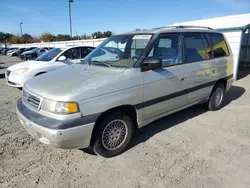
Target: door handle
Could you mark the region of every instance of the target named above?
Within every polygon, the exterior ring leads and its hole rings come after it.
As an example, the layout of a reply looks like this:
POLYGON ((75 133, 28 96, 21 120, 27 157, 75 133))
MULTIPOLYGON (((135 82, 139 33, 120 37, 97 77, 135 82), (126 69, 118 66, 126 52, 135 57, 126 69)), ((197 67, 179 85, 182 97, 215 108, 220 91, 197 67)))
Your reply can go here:
POLYGON ((185 81, 187 78, 186 77, 182 77, 181 80, 181 81, 185 81))

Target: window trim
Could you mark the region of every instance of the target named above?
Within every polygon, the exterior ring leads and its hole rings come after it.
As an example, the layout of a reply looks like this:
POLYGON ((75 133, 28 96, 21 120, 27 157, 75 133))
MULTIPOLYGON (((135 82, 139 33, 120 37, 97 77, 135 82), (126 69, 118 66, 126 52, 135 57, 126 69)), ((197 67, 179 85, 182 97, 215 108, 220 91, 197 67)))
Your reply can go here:
MULTIPOLYGON (((184 64, 187 64, 201 62, 211 60, 214 58, 206 59, 200 61, 186 62, 186 57, 185 53, 186 55, 185 51, 186 45, 184 39, 184 38, 185 33, 186 35, 196 34, 200 34, 200 35, 202 39, 202 43, 204 48, 205 48, 205 45, 203 40, 204 40, 202 36, 202 34, 207 34, 203 32, 187 32, 183 33, 182 32, 183 40, 183 44, 184 58, 184 64)), ((207 54, 207 51, 206 52, 207 54)))
POLYGON ((181 51, 180 54, 181 58, 180 56, 180 63, 176 64, 174 64, 162 66, 162 68, 170 67, 175 66, 186 64, 183 61, 183 46, 182 33, 178 32, 168 33, 169 32, 165 33, 161 33, 157 35, 156 40, 155 38, 153 42, 152 40, 152 43, 148 49, 148 50, 140 65, 141 68, 144 61, 148 56, 150 53, 152 49, 153 47, 154 49, 155 44, 159 43, 159 39, 164 35, 179 35, 179 39, 180 45, 179 43, 178 47, 181 51))
POLYGON ((225 39, 224 35, 223 35, 220 33, 207 33, 210 39, 211 44, 211 48, 213 52, 213 59, 215 59, 227 57, 231 55, 230 51, 228 45, 229 47, 229 45, 225 39), (214 53, 213 44, 212 40, 211 35, 220 35, 223 39, 226 45, 227 51, 228 51, 228 55, 227 55, 220 57, 214 57, 214 53))

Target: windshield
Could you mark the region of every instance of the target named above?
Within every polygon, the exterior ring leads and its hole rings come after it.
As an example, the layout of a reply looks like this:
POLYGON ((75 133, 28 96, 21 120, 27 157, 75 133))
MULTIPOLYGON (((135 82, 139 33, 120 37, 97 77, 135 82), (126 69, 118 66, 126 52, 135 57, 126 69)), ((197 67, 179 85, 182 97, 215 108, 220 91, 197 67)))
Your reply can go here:
POLYGON ((37 58, 36 61, 49 61, 53 59, 55 57, 61 52, 62 52, 62 49, 58 48, 55 48, 51 50, 47 52, 46 52, 37 58))
POLYGON ((136 62, 148 44, 152 35, 135 35, 129 34, 131 35, 123 35, 113 36, 109 38, 102 43, 85 58, 84 57, 84 61, 90 64, 103 66, 114 67, 120 67, 131 68, 136 62))

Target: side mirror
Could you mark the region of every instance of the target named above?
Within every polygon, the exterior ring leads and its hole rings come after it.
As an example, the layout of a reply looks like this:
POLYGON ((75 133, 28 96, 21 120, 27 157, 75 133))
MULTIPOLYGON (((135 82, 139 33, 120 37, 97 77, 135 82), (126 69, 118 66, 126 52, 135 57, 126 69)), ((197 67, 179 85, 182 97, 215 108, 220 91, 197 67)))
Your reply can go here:
POLYGON ((66 57, 64 56, 60 56, 58 59, 58 61, 65 61, 66 59, 66 57))
POLYGON ((146 58, 143 63, 141 69, 142 72, 149 71, 149 70, 153 70, 157 69, 162 68, 162 60, 157 58, 146 58))

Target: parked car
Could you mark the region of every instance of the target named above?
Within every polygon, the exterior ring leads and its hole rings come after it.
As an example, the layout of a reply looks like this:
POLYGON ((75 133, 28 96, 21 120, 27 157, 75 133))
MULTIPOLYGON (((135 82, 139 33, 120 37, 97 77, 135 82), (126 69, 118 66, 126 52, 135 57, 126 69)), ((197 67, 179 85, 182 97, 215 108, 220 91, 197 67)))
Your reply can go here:
POLYGON ((177 26, 122 34, 110 37, 102 43, 85 58, 82 64, 75 64, 29 80, 24 85, 22 97, 17 104, 17 112, 21 123, 29 133, 43 143, 51 146, 68 149, 77 148, 89 148, 99 155, 106 157, 112 157, 125 151, 131 141, 134 131, 162 117, 199 103, 205 103, 210 110, 217 110, 222 107, 225 93, 231 86, 233 82, 233 54, 224 36, 220 32, 207 28, 177 26))
POLYGON ((73 63, 79 63, 81 59, 82 59, 95 48, 93 47, 83 46, 78 46, 80 47, 57 48, 55 48, 45 53, 40 56, 35 60, 32 60, 20 63, 14 65, 9 67, 6 71, 5 75, 8 86, 9 85, 13 87, 22 88, 24 83, 29 79, 48 72, 70 65, 73 63))
POLYGON ((28 47, 30 48, 25 48, 19 52, 17 56, 22 59, 22 54, 25 52, 30 51, 36 48, 37 47, 28 47))
POLYGON ((37 47, 31 50, 27 51, 26 51, 21 54, 21 59, 23 60, 27 60, 25 61, 29 60, 33 60, 37 58, 37 52, 38 52, 40 48, 37 48, 37 47))
POLYGON ((41 48, 35 48, 29 51, 24 52, 21 56, 21 59, 28 60, 33 60, 35 59, 44 53, 50 50, 50 48, 43 47, 41 48))
POLYGON ((19 56, 19 54, 23 53, 26 48, 19 48, 19 49, 12 53, 11 56, 19 56))
POLYGON ((15 50, 17 48, 6 48, 2 50, 2 54, 5 55, 7 55, 8 52, 11 51, 15 50))
POLYGON ((8 50, 8 48, 4 48, 1 50, 1 54, 4 55, 5 55, 7 50, 8 50))
POLYGON ((15 49, 9 50, 6 55, 11 56, 15 56, 17 51, 20 49, 17 48, 15 49))

